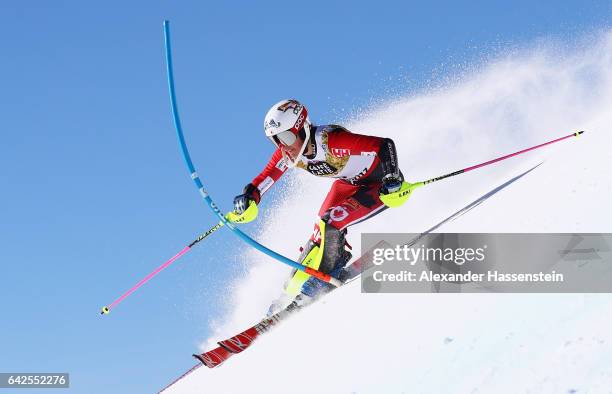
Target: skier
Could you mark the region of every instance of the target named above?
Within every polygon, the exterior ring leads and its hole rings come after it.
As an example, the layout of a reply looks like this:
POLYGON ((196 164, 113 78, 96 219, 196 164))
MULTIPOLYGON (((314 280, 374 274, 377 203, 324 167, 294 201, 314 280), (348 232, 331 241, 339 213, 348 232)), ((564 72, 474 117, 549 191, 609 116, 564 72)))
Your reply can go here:
MULTIPOLYGON (((352 257, 345 248, 347 227, 367 219, 390 207, 397 207, 405 202, 409 194, 404 192, 408 187, 399 169, 395 145, 391 139, 352 133, 343 127, 336 125, 315 125, 309 120, 307 108, 297 100, 289 99, 278 102, 267 112, 264 122, 265 134, 277 148, 263 171, 244 187, 243 193, 234 198, 234 211, 227 216, 229 220, 239 223, 246 223, 255 219, 261 198, 289 167, 299 167, 317 176, 336 178, 319 211, 319 219, 310 238, 301 252, 298 262, 342 280, 342 269, 352 257)), ((286 285, 285 292, 293 298, 299 294, 312 298, 329 289, 330 285, 295 269, 286 285)))

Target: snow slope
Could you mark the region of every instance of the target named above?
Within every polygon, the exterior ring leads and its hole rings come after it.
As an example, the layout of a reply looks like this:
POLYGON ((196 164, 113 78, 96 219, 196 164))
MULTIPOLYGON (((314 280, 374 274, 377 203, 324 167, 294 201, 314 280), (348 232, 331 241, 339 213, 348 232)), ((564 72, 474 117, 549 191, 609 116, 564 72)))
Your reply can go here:
MULTIPOLYGON (((171 393, 317 392, 330 393, 612 393, 612 295, 599 294, 361 294, 357 281, 297 315, 257 341, 251 348, 215 370, 201 368, 172 387, 171 393)), ((458 232, 611 232, 612 210, 608 205, 612 191, 612 132, 612 32, 606 32, 567 47, 549 43, 490 60, 444 86, 380 106, 346 123, 354 131, 392 137, 397 143, 402 171, 412 181, 426 179, 583 129, 588 131, 583 137, 562 142, 551 147, 437 183, 416 191, 407 205, 350 228, 349 240, 358 251, 360 232, 422 232, 510 178, 544 160, 541 166, 437 231, 458 232)), ((288 273, 288 269, 250 250, 244 252, 249 265, 243 276, 235 281, 228 315, 213 323, 217 334, 200 345, 203 350, 259 320, 288 273)), ((293 187, 301 191, 273 204, 275 213, 259 220, 267 225, 258 240, 291 257, 308 236, 329 181, 304 176, 296 171, 293 187)))

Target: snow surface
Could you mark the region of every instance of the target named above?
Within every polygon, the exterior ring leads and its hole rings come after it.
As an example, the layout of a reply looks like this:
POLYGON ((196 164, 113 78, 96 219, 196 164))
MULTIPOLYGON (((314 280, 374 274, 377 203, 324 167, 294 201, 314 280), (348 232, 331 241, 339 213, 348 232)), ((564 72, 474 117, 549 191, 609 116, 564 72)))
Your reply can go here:
MULTIPOLYGON (((380 105, 346 123, 352 131, 392 137, 397 144, 401 168, 409 181, 424 180, 583 129, 588 131, 580 137, 419 189, 404 207, 387 212, 349 229, 349 240, 358 251, 360 232, 422 232, 500 184, 540 162, 544 164, 438 231, 451 232, 611 232, 612 212, 608 205, 612 191, 612 132, 612 31, 589 37, 570 47, 548 43, 486 61, 441 87, 380 105)), ((169 393, 243 393, 248 392, 299 393, 612 393, 612 294, 361 294, 358 280, 308 308, 259 339, 251 348, 215 370, 202 367, 172 387, 169 393)), ((277 188, 269 193, 284 196, 273 204, 274 214, 260 218, 261 234, 252 233, 261 242, 286 255, 297 257, 297 249, 308 237, 329 182, 294 171, 291 192, 277 188)), ((216 334, 200 345, 202 351, 213 348, 215 341, 233 335, 258 321, 281 287, 289 269, 249 249, 243 253, 249 265, 233 285, 226 316, 212 323, 216 334)))

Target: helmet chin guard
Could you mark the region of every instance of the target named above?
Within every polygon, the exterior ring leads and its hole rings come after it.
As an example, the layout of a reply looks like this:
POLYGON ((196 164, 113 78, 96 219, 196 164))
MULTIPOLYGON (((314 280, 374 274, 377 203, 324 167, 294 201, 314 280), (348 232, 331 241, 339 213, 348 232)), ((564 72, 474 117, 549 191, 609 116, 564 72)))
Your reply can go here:
POLYGON ((303 129, 304 127, 305 135, 304 141, 296 158, 293 160, 281 149, 282 154, 286 161, 287 165, 291 168, 296 166, 299 161, 301 161, 301 158, 306 150, 310 139, 311 131, 310 124, 304 124, 303 129))

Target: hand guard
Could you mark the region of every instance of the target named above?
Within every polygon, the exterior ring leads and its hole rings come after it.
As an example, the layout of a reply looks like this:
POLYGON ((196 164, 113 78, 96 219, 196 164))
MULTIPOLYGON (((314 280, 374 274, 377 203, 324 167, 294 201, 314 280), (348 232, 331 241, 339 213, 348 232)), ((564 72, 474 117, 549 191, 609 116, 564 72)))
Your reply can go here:
POLYGON ((240 223, 238 224, 248 223, 252 221, 257 217, 258 213, 258 209, 257 205, 254 200, 249 200, 248 204, 248 208, 239 214, 235 211, 230 212, 226 214, 226 219, 234 223, 240 223))
POLYGON ((396 182, 387 184, 383 183, 383 185, 381 188, 379 197, 382 202, 388 207, 398 207, 404 204, 410 196, 414 189, 412 185, 404 181, 399 183, 399 188, 396 182))
POLYGON ((226 218, 232 222, 237 223, 247 223, 252 221, 257 217, 258 211, 257 204, 260 199, 260 194, 258 189, 254 185, 249 183, 244 189, 244 193, 235 197, 234 200, 234 211, 227 214, 226 218))

